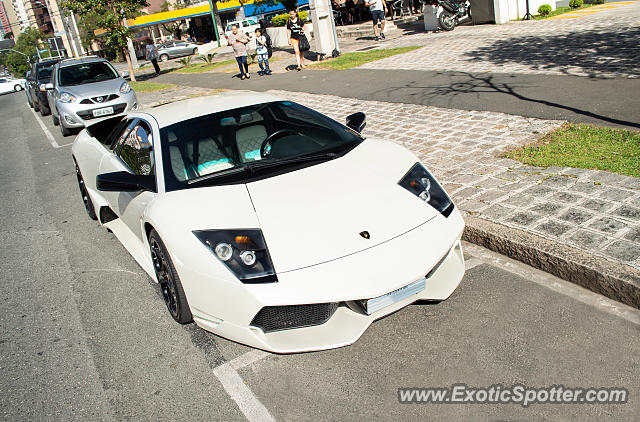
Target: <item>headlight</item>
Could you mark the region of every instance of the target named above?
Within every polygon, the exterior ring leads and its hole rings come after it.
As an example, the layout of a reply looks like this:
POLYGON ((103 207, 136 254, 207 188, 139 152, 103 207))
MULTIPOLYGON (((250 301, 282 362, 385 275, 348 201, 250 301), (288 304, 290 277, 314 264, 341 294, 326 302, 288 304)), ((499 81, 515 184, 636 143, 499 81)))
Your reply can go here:
POLYGON ((45 92, 47 91, 46 86, 45 84, 39 84, 38 87, 39 85, 39 89, 41 92, 45 92))
POLYGON ((71 94, 64 92, 60 94, 60 101, 64 103, 70 103, 76 101, 77 98, 71 94))
POLYGON ((212 230, 194 231, 193 233, 204 245, 208 247, 215 256, 243 283, 263 283, 278 282, 261 230, 257 229, 247 229, 245 230, 212 230))
POLYGON ((399 185, 406 189, 427 203, 432 206, 446 217, 448 217, 454 207, 452 202, 444 190, 430 173, 426 170, 422 164, 416 163, 400 181, 399 185))
POLYGON ((125 94, 131 91, 131 87, 130 86, 127 82, 123 82, 123 83, 120 88, 120 92, 124 94, 125 94))

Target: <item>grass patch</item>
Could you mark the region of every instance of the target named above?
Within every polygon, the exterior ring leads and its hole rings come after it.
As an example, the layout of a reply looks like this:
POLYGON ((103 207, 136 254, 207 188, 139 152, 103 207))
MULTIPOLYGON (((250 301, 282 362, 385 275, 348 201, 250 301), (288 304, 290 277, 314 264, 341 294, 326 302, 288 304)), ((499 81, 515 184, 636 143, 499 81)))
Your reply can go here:
MULTIPOLYGON (((578 8, 573 9, 569 7, 557 7, 556 10, 551 11, 549 15, 545 16, 539 15, 534 15, 534 20, 541 20, 546 19, 566 13, 575 11, 587 8, 594 6, 593 4, 584 4, 578 8)), ((523 19, 518 19, 521 20, 523 19)))
POLYGON ((170 70, 171 73, 200 73, 207 72, 214 69, 226 66, 237 63, 235 59, 226 60, 210 64, 204 63, 198 63, 183 67, 175 69, 170 70))
POLYGON ((346 53, 336 58, 328 59, 321 62, 311 64, 313 67, 325 69, 344 70, 360 66, 366 63, 379 60, 388 57, 399 54, 407 53, 416 49, 421 48, 421 46, 411 46, 388 49, 376 49, 371 51, 346 53))
POLYGON ((172 88, 176 86, 174 84, 170 84, 150 82, 144 81, 132 81, 128 83, 134 91, 140 93, 157 91, 172 88))
POLYGON ((504 153, 504 157, 514 159, 529 165, 542 167, 557 166, 590 169, 604 170, 628 176, 640 177, 640 132, 623 129, 616 129, 585 124, 575 124, 565 123, 563 126, 549 133, 534 143, 518 149, 504 153))

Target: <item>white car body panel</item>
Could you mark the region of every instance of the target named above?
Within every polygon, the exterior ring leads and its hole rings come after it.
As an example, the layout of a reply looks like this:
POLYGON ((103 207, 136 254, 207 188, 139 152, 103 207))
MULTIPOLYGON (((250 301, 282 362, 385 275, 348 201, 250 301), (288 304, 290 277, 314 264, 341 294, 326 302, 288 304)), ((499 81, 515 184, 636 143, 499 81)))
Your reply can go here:
MULTIPOLYGON (((464 222, 456 207, 447 218, 397 184, 418 160, 411 152, 393 143, 367 139, 343 157, 249 183, 202 187, 166 192, 160 179, 157 192, 105 192, 96 190, 96 176, 103 172, 126 170, 126 165, 83 129, 71 149, 98 215, 101 207, 108 206, 120 217, 105 223, 152 279, 156 280, 146 236, 148 228, 153 227, 163 239, 183 286, 195 323, 213 333, 251 346, 278 353, 302 352, 344 346, 355 342, 372 322, 417 300, 444 300, 455 290, 465 272, 460 243, 464 222), (278 278, 278 283, 243 284, 192 232, 209 229, 261 229, 278 278), (320 325, 265 333, 250 323, 262 307, 342 302, 342 304, 329 320, 320 325), (353 310, 354 301, 379 297, 424 277, 440 262, 440 266, 427 280, 423 291, 369 315, 353 310), (358 234, 368 230, 372 237, 366 240, 358 234)), ((269 95, 238 93, 212 97, 203 97, 164 106, 155 111, 131 113, 152 123, 154 140, 160 139, 159 128, 196 115, 280 99, 269 95)), ((154 157, 159 175, 163 167, 160 145, 154 143, 154 157)))
POLYGON ((294 172, 248 184, 248 188, 269 247, 276 270, 280 273, 325 262, 369 248, 408 231, 436 216, 438 212, 431 207, 427 207, 397 183, 417 160, 405 149, 387 142, 367 140, 350 153, 341 158, 294 172), (357 234, 367 230, 372 236, 366 240, 357 234))

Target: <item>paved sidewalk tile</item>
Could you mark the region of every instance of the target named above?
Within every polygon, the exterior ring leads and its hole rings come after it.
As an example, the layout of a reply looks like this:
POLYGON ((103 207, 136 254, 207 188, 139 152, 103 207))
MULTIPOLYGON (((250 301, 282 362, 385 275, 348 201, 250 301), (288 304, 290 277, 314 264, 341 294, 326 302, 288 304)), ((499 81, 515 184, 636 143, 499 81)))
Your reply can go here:
POLYGON ((498 157, 501 152, 532 142, 544 133, 560 126, 562 122, 536 119, 491 112, 465 111, 424 106, 361 100, 334 96, 282 91, 270 91, 280 96, 308 106, 342 122, 347 115, 357 110, 367 113, 367 124, 363 135, 399 143, 414 152, 440 180, 461 209, 467 214, 531 232, 548 238, 640 269, 640 223, 640 179, 605 172, 561 167, 542 168, 526 166, 516 161, 498 157))
POLYGON ((365 64, 360 68, 373 69, 394 69, 436 71, 452 71, 482 73, 522 73, 537 74, 636 78, 640 77, 640 67, 638 63, 640 48, 638 41, 640 34, 640 2, 637 1, 576 19, 509 22, 501 25, 461 26, 450 32, 424 33, 405 35, 383 44, 385 48, 403 45, 424 45, 424 47, 414 51, 365 64))

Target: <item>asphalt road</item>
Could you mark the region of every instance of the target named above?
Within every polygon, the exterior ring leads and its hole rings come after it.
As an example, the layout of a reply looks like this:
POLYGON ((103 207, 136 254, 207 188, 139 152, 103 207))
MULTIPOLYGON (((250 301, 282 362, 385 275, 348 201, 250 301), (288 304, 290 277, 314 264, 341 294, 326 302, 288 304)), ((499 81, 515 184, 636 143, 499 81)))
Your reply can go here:
POLYGON ((227 73, 165 74, 153 79, 154 81, 209 88, 244 89, 258 91, 265 91, 271 89, 335 95, 349 98, 434 106, 455 109, 493 111, 530 117, 640 129, 640 97, 629 93, 640 92, 640 79, 604 79, 567 76, 523 74, 499 74, 397 70, 375 70, 354 69, 345 71, 309 70, 261 77, 256 74, 249 80, 242 81, 227 73))
POLYGON ((78 192, 70 151, 71 138, 63 138, 48 117, 42 120, 53 136, 49 140, 21 93, 0 96, 3 130, 0 147, 0 240, 0 274, 2 309, 0 313, 0 419, 9 421, 32 420, 400 420, 428 419, 443 420, 633 420, 640 412, 640 312, 475 246, 465 245, 469 269, 459 288, 448 300, 436 305, 414 304, 373 324, 355 345, 332 351, 294 355, 270 355, 222 339, 190 325, 176 325, 165 310, 158 290, 114 237, 87 217, 78 192), (627 404, 536 404, 525 408, 516 404, 398 404, 398 387, 447 387, 460 382, 476 387, 520 383, 530 386, 625 387, 631 393, 627 404))

